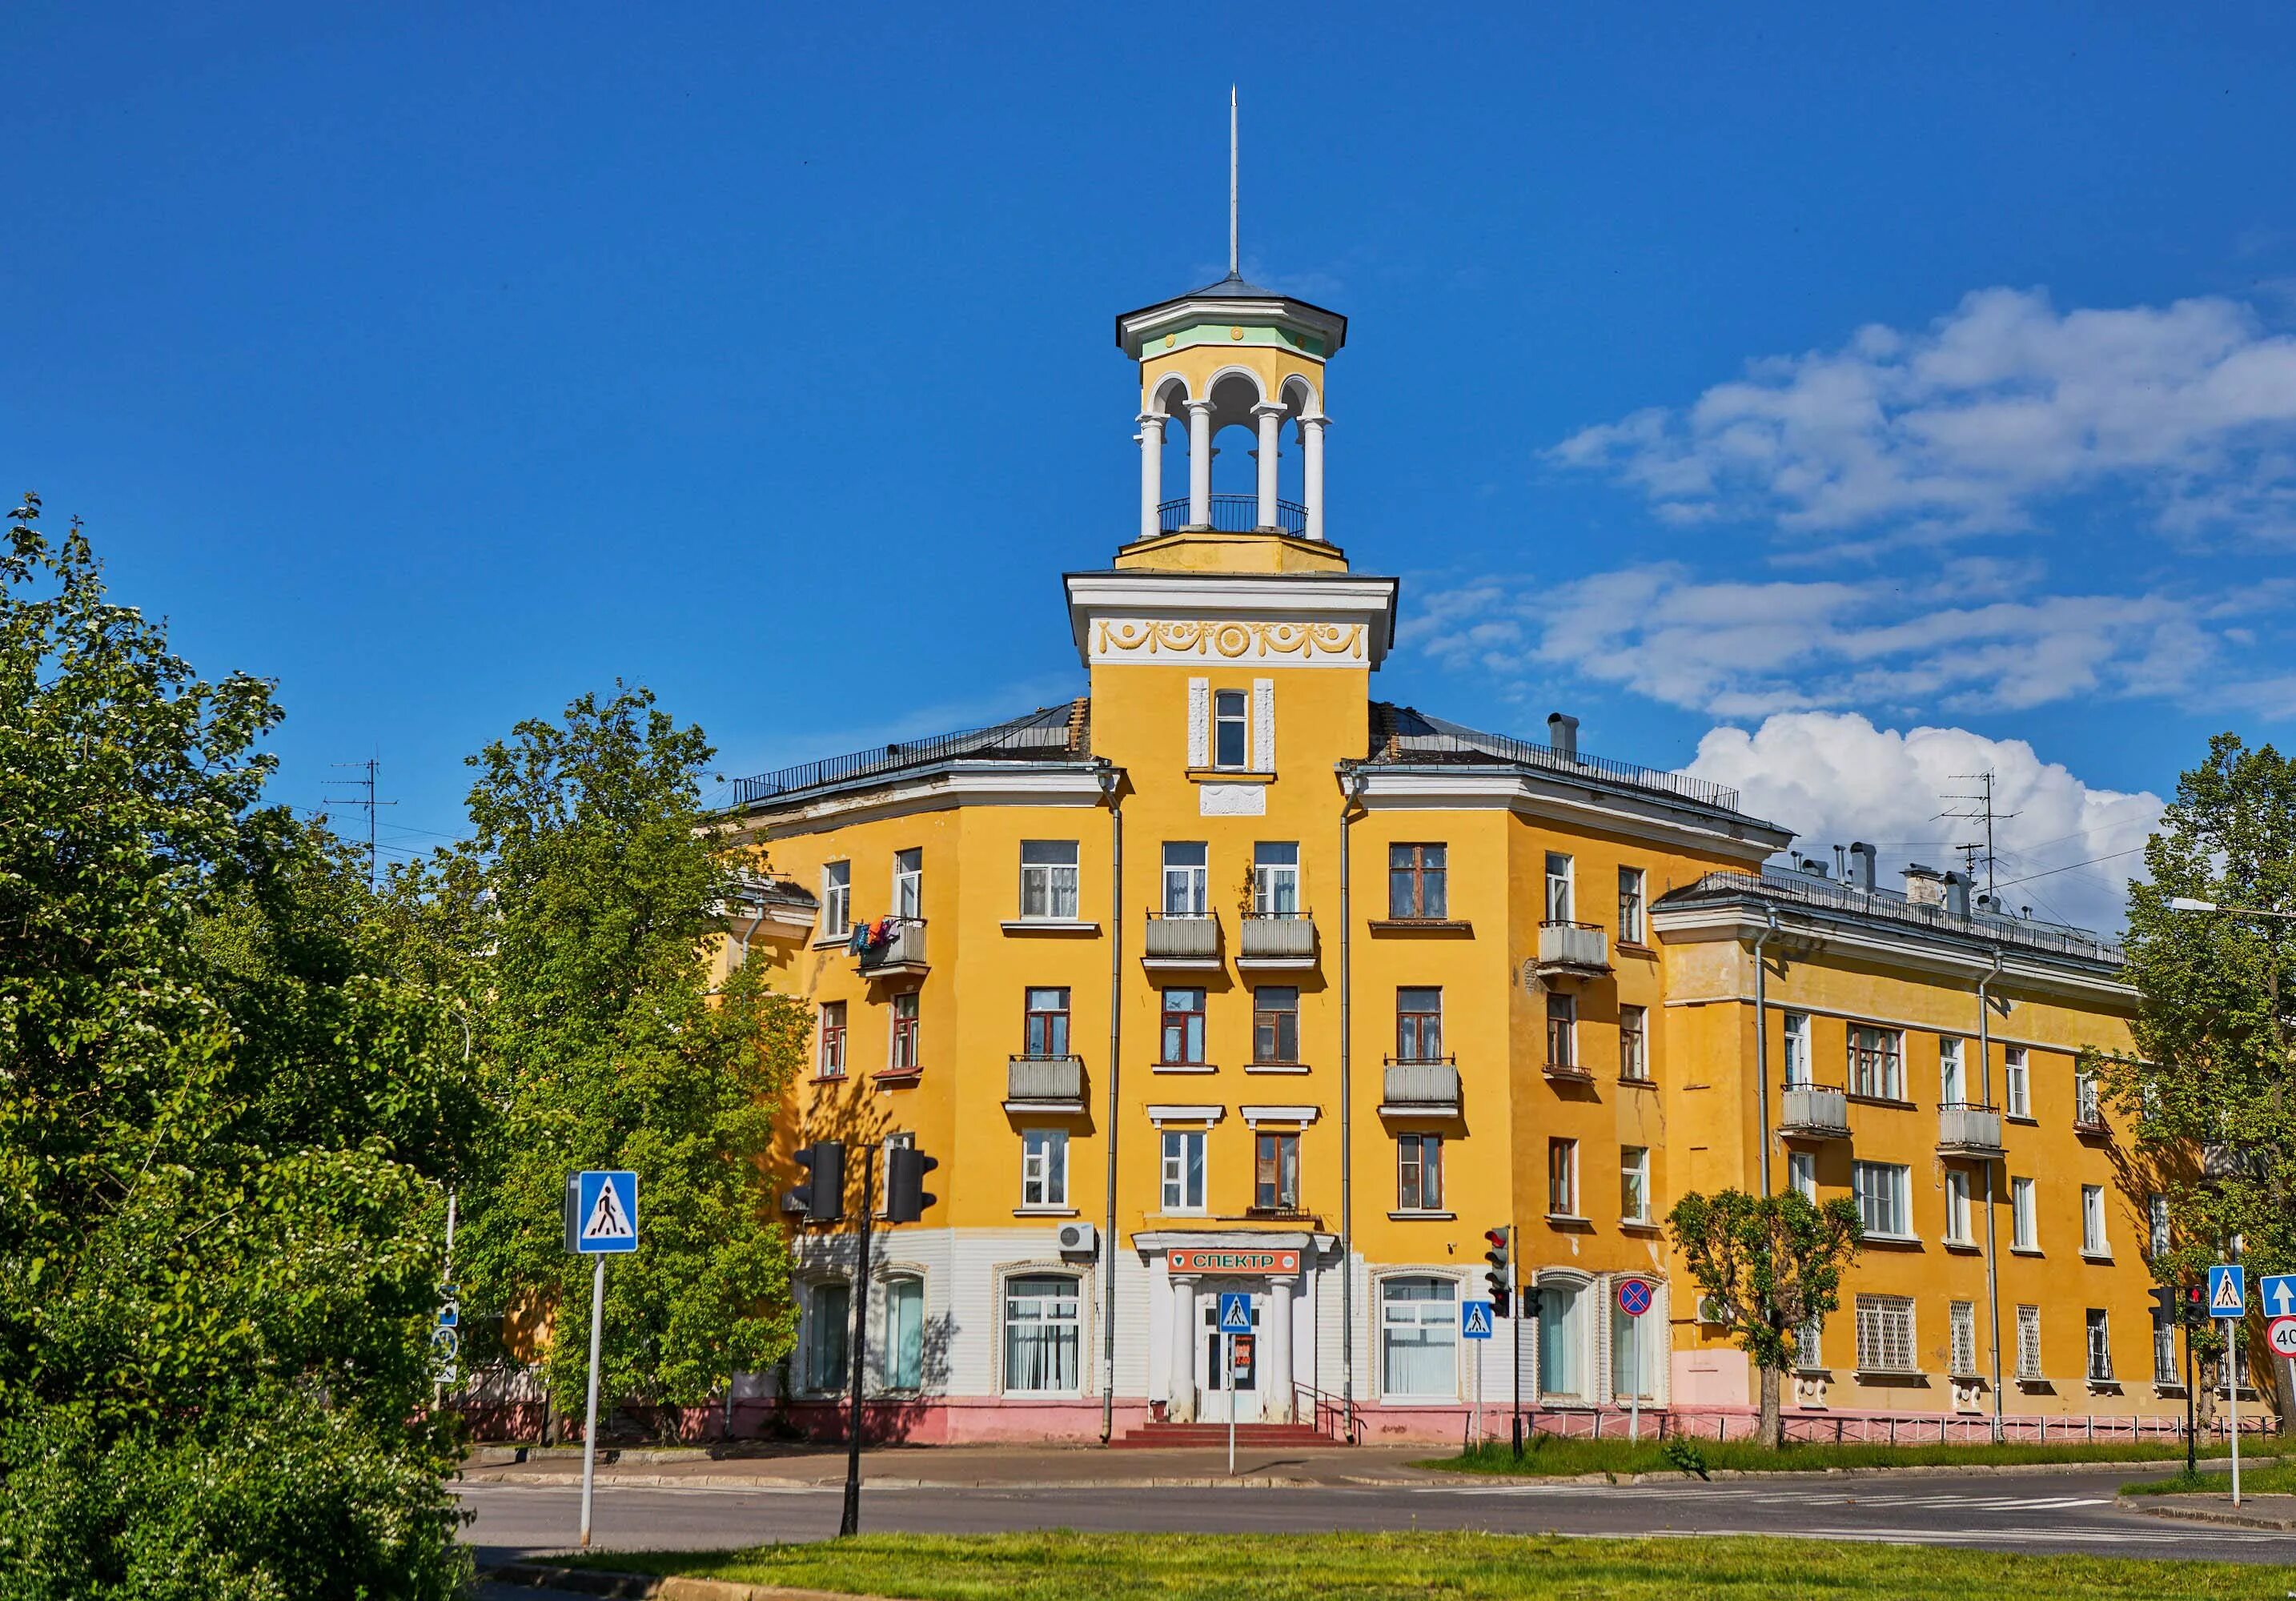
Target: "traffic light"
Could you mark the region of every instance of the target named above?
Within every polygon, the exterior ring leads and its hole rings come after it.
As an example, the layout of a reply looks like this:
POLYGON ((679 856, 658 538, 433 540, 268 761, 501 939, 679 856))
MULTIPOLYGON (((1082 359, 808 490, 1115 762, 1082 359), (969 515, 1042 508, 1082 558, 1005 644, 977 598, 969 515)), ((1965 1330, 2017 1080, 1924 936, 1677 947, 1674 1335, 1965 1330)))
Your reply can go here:
POLYGON ((2176 1326, 2179 1319, 2179 1309, 2182 1299, 2182 1293, 2176 1286, 2155 1286, 2149 1292, 2152 1302, 2152 1321, 2156 1329, 2176 1326))
POLYGON ((923 1190, 924 1175, 939 1166, 937 1160, 911 1146, 894 1146, 887 1153, 886 1214, 890 1223, 917 1222, 925 1208, 936 1203, 938 1197, 923 1190))
POLYGON ((1511 1318, 1512 1285, 1511 1257, 1512 1226, 1504 1226, 1485 1231, 1488 1248, 1485 1254, 1489 1266, 1487 1275, 1488 1295, 1499 1318, 1511 1318))
POLYGON ((835 1221, 843 1216, 844 1147, 840 1141, 818 1141, 795 1154, 795 1162, 808 1171, 808 1178, 783 1196, 783 1211, 802 1213, 812 1221, 835 1221))
POLYGON ((2189 1330, 2205 1330, 2210 1321, 2203 1287, 2199 1284, 2184 1286, 2179 1293, 2182 1299, 2183 1323, 2189 1330))

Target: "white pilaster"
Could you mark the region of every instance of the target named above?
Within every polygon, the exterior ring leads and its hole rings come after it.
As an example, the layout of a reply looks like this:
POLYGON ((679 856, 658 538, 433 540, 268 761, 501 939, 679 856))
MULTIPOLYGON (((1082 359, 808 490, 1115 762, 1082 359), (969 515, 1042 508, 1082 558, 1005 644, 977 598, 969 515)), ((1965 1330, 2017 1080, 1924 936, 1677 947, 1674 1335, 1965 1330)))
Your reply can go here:
POLYGON ((1263 403, 1253 407, 1257 428, 1257 528, 1270 528, 1277 525, 1279 429, 1288 408, 1280 404, 1263 403))
POLYGON ((1320 415, 1300 419, 1303 441, 1303 496, 1305 506, 1306 538, 1316 540, 1324 540, 1324 434, 1329 420, 1320 415))
POLYGON ((1292 1312, 1294 1281, 1292 1276, 1275 1275, 1268 1281, 1266 1309, 1257 1346, 1265 1364, 1259 1382, 1263 1418, 1273 1423, 1294 1422, 1294 1403, 1292 1312))
POLYGON ((1138 419, 1141 431, 1136 437, 1142 447, 1140 538, 1145 539, 1155 536, 1160 531, 1160 511, 1161 497, 1161 463, 1165 417, 1160 414, 1143 414, 1138 419))
POLYGON ((1167 1418, 1173 1422, 1192 1422, 1197 1415, 1193 1368, 1197 1339, 1196 1318, 1196 1280, 1193 1275, 1176 1275, 1169 1277, 1172 1315, 1167 1418))
POLYGON ((1190 527, 1209 527, 1211 521, 1210 505, 1213 450, 1212 402, 1208 399, 1192 399, 1186 403, 1190 419, 1190 505, 1188 520, 1190 527))

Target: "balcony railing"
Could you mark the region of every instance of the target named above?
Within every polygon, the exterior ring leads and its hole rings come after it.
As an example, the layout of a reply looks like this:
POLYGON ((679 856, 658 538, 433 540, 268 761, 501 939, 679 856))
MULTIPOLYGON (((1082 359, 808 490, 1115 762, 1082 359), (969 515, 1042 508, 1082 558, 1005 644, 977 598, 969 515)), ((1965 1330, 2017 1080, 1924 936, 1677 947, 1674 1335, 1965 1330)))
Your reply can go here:
POLYGON ((1085 1106, 1084 1069, 1080 1056, 1070 1055, 1054 1056, 1013 1055, 1008 1062, 1008 1104, 1046 1109, 1083 1110, 1085 1106))
MULTIPOLYGON (((1259 505, 1257 494, 1213 494, 1210 498, 1210 527, 1217 531, 1254 531, 1263 526, 1259 520, 1259 505)), ((1161 502, 1159 507, 1160 530, 1169 533, 1189 527, 1190 498, 1184 497, 1161 502)), ((1307 508, 1301 504, 1278 499, 1276 503, 1276 527, 1288 534, 1304 535, 1307 521, 1307 508)))
POLYGON ((1144 959, 1164 965, 1217 966, 1220 962, 1219 925, 1216 915, 1168 915, 1152 912, 1147 915, 1144 933, 1144 959))
POLYGON ((1541 975, 1597 974, 1610 972, 1607 934, 1599 925, 1569 922, 1546 922, 1540 925, 1537 969, 1541 975))
POLYGON ((1384 1068, 1382 1111, 1427 1114, 1456 1114, 1461 1104, 1460 1079, 1456 1064, 1447 1062, 1398 1062, 1390 1059, 1384 1068))
POLYGON ((2077 1095, 2074 1126, 2077 1132, 2086 1135, 2103 1135, 2110 1133, 2110 1127, 2103 1110, 2100 1098, 2095 1090, 2077 1095))
POLYGON ((922 918, 890 918, 889 937, 883 944, 864 945, 857 956, 857 969, 863 975, 922 975, 928 969, 925 941, 926 925, 922 918))
POLYGON ((1939 1105, 1938 1151, 1944 1155, 1995 1158, 2003 1154, 2001 1114, 1996 1107, 1978 1104, 1949 1103, 1939 1105))
POLYGON ((1245 917, 1241 924, 1240 963, 1302 966, 1312 965, 1316 955, 1316 930, 1311 915, 1302 913, 1295 915, 1253 914, 1245 917))
POLYGON ((1814 1138, 1847 1138, 1849 1133, 1847 1112, 1848 1102, 1845 1091, 1836 1087, 1800 1084, 1787 1086, 1783 1092, 1780 1121, 1780 1133, 1814 1138))

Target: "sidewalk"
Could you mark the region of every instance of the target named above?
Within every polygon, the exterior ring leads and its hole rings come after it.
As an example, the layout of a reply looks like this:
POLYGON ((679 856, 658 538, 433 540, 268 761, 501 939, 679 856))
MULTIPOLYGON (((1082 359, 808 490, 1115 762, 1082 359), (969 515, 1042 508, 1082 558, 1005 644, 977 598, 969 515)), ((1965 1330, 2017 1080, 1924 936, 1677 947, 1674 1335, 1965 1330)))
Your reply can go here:
POLYGON ((2228 1494, 2203 1494, 2118 1497, 2117 1504, 2120 1508, 2169 1519, 2282 1531, 2296 1530, 2296 1494, 2244 1495, 2240 1507, 2233 1507, 2228 1494))

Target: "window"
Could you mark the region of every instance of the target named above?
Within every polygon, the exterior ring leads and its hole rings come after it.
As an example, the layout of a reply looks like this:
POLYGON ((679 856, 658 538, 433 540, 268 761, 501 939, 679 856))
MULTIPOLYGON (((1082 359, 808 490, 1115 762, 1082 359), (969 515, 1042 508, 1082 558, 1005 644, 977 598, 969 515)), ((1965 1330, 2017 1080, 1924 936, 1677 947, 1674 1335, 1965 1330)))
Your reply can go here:
POLYGON ((2005 1113, 2016 1117, 2030 1117, 2030 1085, 2026 1047, 2012 1046, 2004 1048, 2005 1113))
POLYGON ((1803 1151, 1791 1151, 1788 1154, 1788 1173, 1790 1187, 1815 1204, 1817 1198, 1816 1154, 1803 1151))
POLYGON ((1166 1213, 1200 1212, 1205 1209, 1205 1133, 1201 1130, 1165 1130, 1161 1139, 1161 1211, 1166 1213))
POLYGON ((1646 1081, 1649 1078, 1646 1031, 1647 1010, 1640 1006, 1621 1005, 1620 1008, 1620 1077, 1624 1081, 1646 1081))
POLYGON ((2153 1330, 2153 1381, 2156 1385, 2181 1387, 2183 1380, 2178 1369, 2175 1324, 2156 1326, 2153 1330))
POLYGON ((1289 1211, 1298 1209, 1299 1137, 1296 1133, 1260 1132, 1256 1137, 1256 1155, 1254 1203, 1259 1210, 1289 1211))
POLYGON ((1537 1285, 1538 1330, 1538 1383, 1543 1396, 1578 1399, 1587 1392, 1585 1355, 1584 1309, 1590 1298, 1582 1285, 1546 1282, 1537 1285))
POLYGON ((2108 1314, 2105 1309, 2087 1309, 2086 1317, 2087 1378, 2091 1383, 2107 1383, 2114 1381, 2114 1371, 2110 1345, 2108 1314))
POLYGON ((916 1072, 920 1067, 919 1042, 919 996, 913 991, 895 996, 892 1000, 891 1044, 890 1070, 897 1074, 916 1072))
POLYGON ((1170 917, 1200 917, 1208 915, 1207 846, 1201 842, 1167 842, 1163 847, 1163 914, 1170 917))
POLYGON ((1254 846, 1253 911, 1259 916, 1292 917, 1300 915, 1300 883, 1299 847, 1296 842, 1260 842, 1254 846))
POLYGON ((1911 1236, 1910 1219, 1910 1168, 1901 1165, 1859 1162, 1852 1164, 1853 1190, 1859 1207, 1863 1224, 1869 1234, 1900 1238, 1911 1236))
POLYGON ((1078 916, 1078 845, 1075 841, 1022 841, 1021 846, 1021 915, 1023 920, 1075 921, 1078 916))
POLYGON ((1857 1294, 1855 1301, 1857 1367, 1862 1371, 1909 1373, 1917 1371, 1914 1302, 1907 1297, 1857 1294))
POLYGON ((1784 1082, 1787 1088, 1806 1087, 1812 1082, 1812 1062, 1809 1017, 1805 1014, 1787 1013, 1784 1014, 1784 1082))
POLYGON ((1655 1308, 1643 1318, 1631 1317, 1617 1305, 1615 1293, 1604 1298, 1609 1307, 1611 1393, 1616 1401, 1636 1400, 1646 1405, 1658 1399, 1670 1342, 1662 1314, 1655 1308))
POLYGON ((2103 1122, 2098 1087, 2094 1077, 2087 1071, 2077 1071, 2075 1079, 2076 1095, 2076 1122, 2086 1128, 2101 1127, 2103 1122))
POLYGON ((1247 766, 1250 743, 1247 694, 1240 690, 1219 690, 1214 695, 1214 765, 1218 768, 1241 769, 1247 766))
POLYGON ((811 1292, 806 1353, 806 1377, 809 1387, 816 1391, 840 1392, 849 1381, 849 1286, 840 1280, 816 1285, 811 1292))
POLYGON ((1443 1059, 1440 988, 1406 988, 1398 989, 1397 1059, 1400 1062, 1435 1062, 1443 1059))
POLYGON ((1904 1100, 1902 1035, 1895 1030, 1855 1025, 1849 1030, 1850 1064, 1850 1093, 1873 1098, 1892 1100, 1904 1100))
POLYGON ((1650 1186, 1650 1152, 1647 1147, 1626 1146, 1621 1148, 1620 1170, 1620 1218, 1625 1222, 1648 1222, 1650 1219, 1651 1192, 1650 1186))
POLYGON ((2081 1186, 2083 1237, 2082 1251, 2084 1255, 2104 1256, 2110 1254, 2106 1236, 2106 1218, 2103 1187, 2096 1185, 2085 1185, 2081 1186))
POLYGON ((1398 1140, 1398 1211, 1440 1211, 1442 1207, 1442 1137, 1435 1134, 1404 1134, 1398 1140))
POLYGON ((1966 1170, 1948 1168, 1945 1175, 1946 1214, 1945 1239, 1951 1244, 1972 1244, 1970 1178, 1966 1170))
POLYGON ((1205 990, 1200 989, 1168 989, 1162 990, 1161 1063, 1168 1065, 1201 1065, 1204 1062, 1204 1030, 1205 990))
POLYGON ((1573 858, 1567 854, 1550 851, 1545 857, 1545 920, 1549 923, 1570 923, 1573 919, 1573 858))
POLYGON ((1025 990, 1024 1039, 1025 1054, 1030 1058, 1056 1058, 1070 1055, 1070 991, 1066 987, 1030 987, 1025 990))
POLYGON ((1964 1377, 1976 1375, 1977 1371, 1976 1343, 1973 1301, 1954 1301, 1949 1303, 1949 1371, 1952 1375, 1964 1377))
POLYGON ((1009 1278, 1005 1287, 1004 1385, 1006 1392, 1030 1393, 1075 1392, 1078 1387, 1081 1326, 1077 1279, 1060 1276, 1031 1276, 1009 1278))
POLYGON ((847 860, 825 864, 822 870, 821 932, 824 938, 842 938, 850 932, 850 864, 847 860))
POLYGON ((2022 1251, 2038 1251, 2038 1236, 2035 1180, 2029 1177, 2013 1177, 2010 1180, 2013 1222, 2013 1249, 2022 1251))
POLYGON ((1576 996, 1569 991, 1549 990, 1546 996, 1547 1060, 1551 1067, 1570 1068, 1575 1064, 1576 996))
POLYGON ((915 1277, 895 1277, 886 1282, 884 1342, 885 1388, 896 1391, 914 1391, 922 1388, 923 1363, 923 1284, 915 1277))
POLYGON ((1823 1327, 1822 1321, 1813 1318, 1802 1324, 1796 1333, 1796 1366, 1804 1370, 1816 1370, 1824 1368, 1822 1338, 1823 1327))
POLYGON ((1447 846, 1440 844, 1396 844, 1390 846, 1390 919, 1447 919, 1447 846))
POLYGON ((2021 1381, 2038 1382, 2043 1377, 2038 1305, 2021 1304, 2016 1309, 2017 1333, 2016 1376, 2021 1381))
POLYGON ((1949 1106, 1967 1104, 1964 1042, 1960 1038, 1942 1038, 1939 1042, 1940 1062, 1939 1104, 1949 1106))
POLYGON ((2152 1194, 2148 1198, 2149 1250, 2151 1256, 2157 1257, 2166 1254, 2171 1247, 2171 1229, 2169 1196, 2160 1194, 2152 1194))
POLYGON ((819 1014, 818 1074, 824 1078, 840 1078, 846 1070, 847 1022, 847 1002, 837 1001, 820 1004, 819 1014))
POLYGON ((1566 1138, 1549 1138, 1548 1214, 1564 1217, 1577 1217, 1578 1184, 1577 1163, 1577 1140, 1566 1138))
POLYGON ((1069 1136, 1062 1130, 1032 1129, 1023 1131, 1023 1163, 1021 1206, 1025 1209, 1061 1209, 1068 1205, 1066 1148, 1069 1136))
POLYGON ((893 880, 893 914, 905 918, 922 918, 922 849, 914 848, 898 851, 894 858, 893 880))
POLYGON ((1296 1064, 1299 1060, 1299 989, 1295 987, 1266 986, 1253 990, 1253 1063, 1259 1064, 1296 1064))
POLYGON ((1645 942, 1645 872, 1638 867, 1621 866, 1618 871, 1618 938, 1623 943, 1640 944, 1645 942))
POLYGON ((1414 1277, 1389 1278, 1382 1284, 1382 1390, 1389 1396, 1452 1397, 1457 1392, 1457 1367, 1456 1351, 1458 1336, 1457 1286, 1449 1280, 1414 1277))

